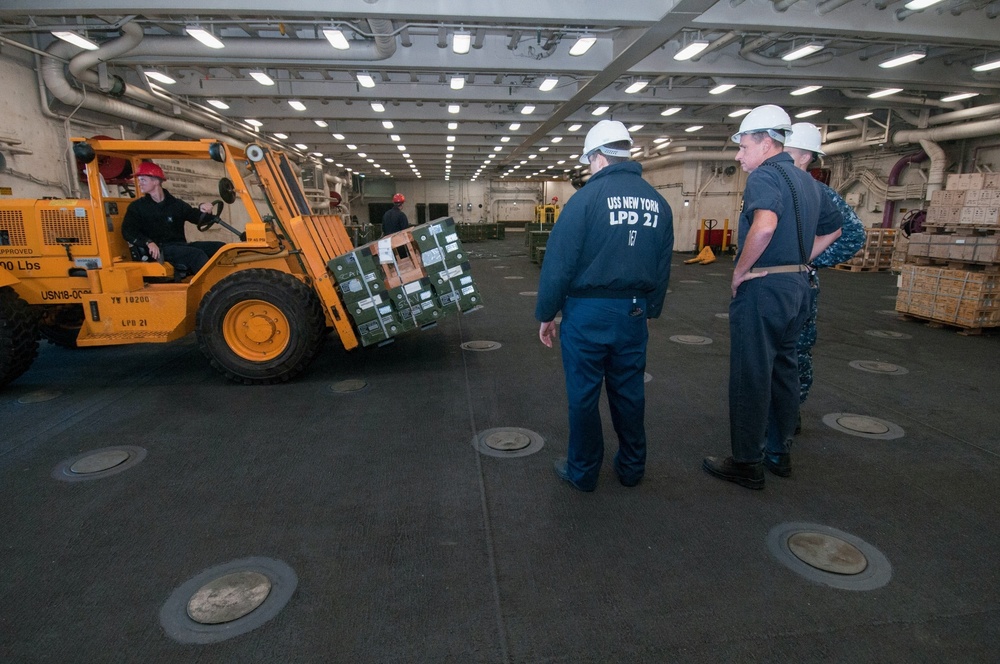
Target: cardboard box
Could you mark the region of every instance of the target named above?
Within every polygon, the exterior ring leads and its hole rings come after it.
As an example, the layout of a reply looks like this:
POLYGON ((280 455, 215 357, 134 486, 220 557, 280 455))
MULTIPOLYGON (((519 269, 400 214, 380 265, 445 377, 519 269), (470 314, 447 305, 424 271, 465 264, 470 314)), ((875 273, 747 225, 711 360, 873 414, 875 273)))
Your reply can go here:
POLYGON ((960 223, 962 208, 961 206, 943 206, 931 205, 927 211, 926 223, 936 225, 955 224, 960 223))
POLYGON ((989 173, 984 175, 983 189, 996 190, 1000 189, 1000 173, 989 173))
POLYGON ((896 301, 896 311, 966 327, 997 327, 1000 323, 1000 274, 910 265, 904 265, 898 280, 899 289, 896 301))

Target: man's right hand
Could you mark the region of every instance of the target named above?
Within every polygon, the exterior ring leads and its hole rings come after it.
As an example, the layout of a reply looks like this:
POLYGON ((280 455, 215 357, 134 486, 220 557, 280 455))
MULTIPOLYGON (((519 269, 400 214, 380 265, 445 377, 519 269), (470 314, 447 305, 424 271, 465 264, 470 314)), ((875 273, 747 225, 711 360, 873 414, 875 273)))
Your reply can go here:
POLYGON ((147 243, 147 248, 149 252, 150 257, 154 260, 159 261, 161 254, 160 249, 155 242, 151 241, 147 243))
POLYGON ((557 337, 557 327, 555 321, 551 321, 541 323, 539 331, 539 337, 542 343, 547 347, 552 348, 553 344, 557 337))

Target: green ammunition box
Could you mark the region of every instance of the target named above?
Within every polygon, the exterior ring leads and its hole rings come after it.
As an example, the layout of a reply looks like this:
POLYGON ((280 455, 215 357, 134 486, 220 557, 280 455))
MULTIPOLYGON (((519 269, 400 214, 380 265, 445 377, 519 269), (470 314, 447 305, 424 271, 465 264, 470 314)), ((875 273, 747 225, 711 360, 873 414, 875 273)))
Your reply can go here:
POLYGON ((338 284, 348 280, 366 275, 374 274, 378 275, 378 279, 382 281, 381 269, 377 257, 373 255, 369 249, 363 248, 335 257, 328 262, 328 270, 338 284))

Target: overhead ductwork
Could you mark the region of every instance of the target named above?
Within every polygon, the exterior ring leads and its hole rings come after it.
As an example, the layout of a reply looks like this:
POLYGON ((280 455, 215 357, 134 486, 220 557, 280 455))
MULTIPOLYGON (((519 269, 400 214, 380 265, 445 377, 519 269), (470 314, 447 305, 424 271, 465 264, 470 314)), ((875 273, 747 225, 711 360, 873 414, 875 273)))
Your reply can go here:
MULTIPOLYGON (((896 94, 892 96, 890 101, 887 97, 886 100, 895 103, 929 107, 942 108, 954 111, 958 111, 963 109, 962 103, 956 102, 944 102, 934 99, 928 99, 920 97, 915 97, 896 94)), ((855 92, 846 88, 840 91, 843 96, 852 99, 864 100, 870 103, 871 99, 867 94, 855 92)))
POLYGON ((733 161, 736 155, 736 151, 708 150, 701 151, 686 151, 673 153, 656 157, 640 162, 645 171, 651 171, 677 164, 702 161, 733 161))

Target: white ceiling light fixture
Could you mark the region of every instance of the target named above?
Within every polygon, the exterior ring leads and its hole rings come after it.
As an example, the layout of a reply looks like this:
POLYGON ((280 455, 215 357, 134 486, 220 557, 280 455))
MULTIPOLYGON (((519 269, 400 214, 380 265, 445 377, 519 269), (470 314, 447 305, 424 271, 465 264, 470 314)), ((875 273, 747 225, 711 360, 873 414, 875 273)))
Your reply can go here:
POLYGON ((868 97, 873 99, 878 98, 886 97, 897 93, 902 91, 902 88, 889 88, 881 90, 869 94, 868 97))
POLYGON ((658 145, 661 144, 665 143, 670 142, 670 138, 668 137, 660 137, 655 139, 654 139, 653 143, 658 145))
POLYGON ((912 11, 920 11, 936 4, 943 0, 912 0, 903 6, 912 11))
POLYGON ((741 117, 751 112, 752 109, 748 108, 743 108, 741 109, 737 109, 727 115, 731 118, 736 118, 741 117))
POLYGON ((684 130, 685 132, 692 133, 698 131, 703 128, 703 125, 694 125, 688 127, 684 130))
POLYGON ((405 145, 404 145, 401 144, 396 146, 398 151, 403 152, 405 152, 407 149, 405 145))
POLYGON ((295 147, 301 150, 307 150, 308 148, 307 144, 298 143, 294 145, 296 146, 295 147))
POLYGON ((452 104, 448 106, 448 112, 451 114, 458 114, 460 111, 460 105, 456 104, 452 104))
POLYGON ((315 119, 314 122, 316 125, 322 128, 326 128, 328 127, 328 123, 324 120, 319 119, 315 119))
POLYGON ((637 132, 637 131, 641 130, 644 126, 643 124, 635 124, 628 127, 627 130, 631 133, 637 132))
POLYGON ((175 84, 176 80, 164 73, 154 70, 143 70, 144 75, 148 78, 167 85, 175 84))
POLYGON ((332 27, 322 29, 323 34, 333 48, 340 50, 349 50, 350 45, 342 30, 332 27))
POLYGON ((184 31, 190 36, 194 38, 207 47, 215 49, 220 49, 224 48, 224 44, 210 32, 199 26, 187 26, 184 31))
POLYGON ((306 106, 301 101, 297 100, 289 100, 288 103, 290 107, 297 111, 306 111, 306 106))
POLYGON ((452 47, 455 54, 466 54, 470 51, 472 34, 463 30, 461 30, 454 33, 452 47))
POLYGON ((383 120, 382 123, 383 128, 388 129, 392 129, 394 128, 394 124, 393 122, 388 120, 383 120))
POLYGON ((52 31, 51 34, 60 39, 85 50, 97 50, 99 45, 87 38, 73 31, 52 31))
POLYGON ((391 141, 398 143, 401 139, 401 137, 397 134, 391 134, 389 137, 391 141))
POLYGON ((927 54, 926 51, 920 50, 916 50, 890 59, 882 62, 878 66, 881 68, 893 68, 914 62, 925 58, 927 54))
POLYGON ((582 126, 581 124, 573 124, 568 127, 567 131, 572 132, 578 131, 582 126))
POLYGON ((721 84, 709 90, 709 94, 716 95, 722 94, 736 87, 735 84, 721 84))
POLYGON ((707 40, 697 39, 690 42, 673 56, 673 59, 679 61, 684 61, 689 60, 703 51, 709 46, 709 42, 707 40))
POLYGON ((625 89, 625 94, 634 94, 639 92, 648 86, 648 81, 641 80, 634 82, 625 89))
POLYGON ((448 122, 447 125, 448 130, 452 131, 457 130, 458 126, 459 126, 457 122, 448 122))
POLYGON ((359 72, 356 76, 358 83, 364 88, 375 88, 375 82, 372 76, 367 73, 363 72, 359 72))
POLYGON ((254 119, 245 119, 246 123, 256 128, 263 126, 263 124, 261 121, 254 119))
POLYGON ((818 85, 810 85, 791 91, 789 94, 792 96, 800 96, 804 95, 820 90, 824 86, 818 85))
POLYGON ((809 110, 803 111, 795 115, 795 117, 801 119, 813 116, 818 114, 823 111, 820 109, 811 109, 809 110))
POLYGON ((510 137, 508 136, 502 136, 500 139, 500 141, 505 143, 510 141, 510 137))
POLYGON ((870 111, 860 112, 845 116, 845 120, 853 120, 872 115, 874 113, 870 111))
POLYGON ((224 102, 220 100, 214 99, 208 99, 207 102, 210 105, 218 109, 222 110, 226 110, 230 108, 230 106, 224 102))
POLYGON ((596 37, 589 34, 584 34, 579 37, 571 48, 570 47, 569 55, 574 56, 579 56, 585 54, 596 42, 596 37))
POLYGON ((347 149, 352 150, 352 151, 357 150, 357 146, 352 144, 346 144, 347 149))
POLYGON ((1000 59, 987 62, 972 67, 972 70, 976 72, 982 72, 989 71, 1000 68, 1000 59))
POLYGON ((456 140, 456 136, 452 135, 448 135, 445 139, 449 142, 455 142, 456 140))
POLYGON ((536 110, 534 105, 527 104, 521 108, 520 113, 526 115, 532 114, 536 110))
POLYGON ((450 88, 453 90, 460 90, 464 88, 465 84, 465 78, 462 76, 453 76, 450 80, 450 88))
POLYGON ((941 99, 942 102, 951 102, 963 100, 979 96, 980 93, 968 92, 966 93, 958 93, 943 97, 941 99))
POLYGON ((274 85, 275 81, 265 72, 261 71, 252 71, 248 73, 252 78, 262 85, 269 86, 274 85))
POLYGON ((599 106, 590 113, 595 116, 599 116, 604 114, 611 108, 605 105, 601 105, 603 106, 599 106))
POLYGON ((681 111, 683 109, 680 107, 670 107, 661 112, 661 116, 671 116, 681 111))
POLYGON ((817 42, 811 42, 793 49, 781 56, 781 60, 788 62, 794 61, 811 55, 825 48, 824 44, 817 42))
POLYGON ((543 80, 538 89, 543 92, 548 92, 555 88, 558 83, 559 79, 552 77, 548 77, 543 80))
POLYGON ((274 133, 273 136, 278 139, 280 140, 284 140, 288 139, 288 135, 283 133, 278 132, 280 133, 274 133))
POLYGON ((345 140, 345 136, 343 134, 337 133, 333 133, 331 134, 335 139, 340 140, 345 140))
POLYGON ((508 128, 511 131, 516 131, 520 129, 521 124, 516 122, 515 123, 511 123, 508 128))
POLYGON ((562 141, 563 139, 561 136, 551 137, 551 142, 554 143, 558 143, 562 141))
POLYGON ((385 107, 382 103, 373 101, 369 104, 374 112, 380 113, 385 111, 385 107))

